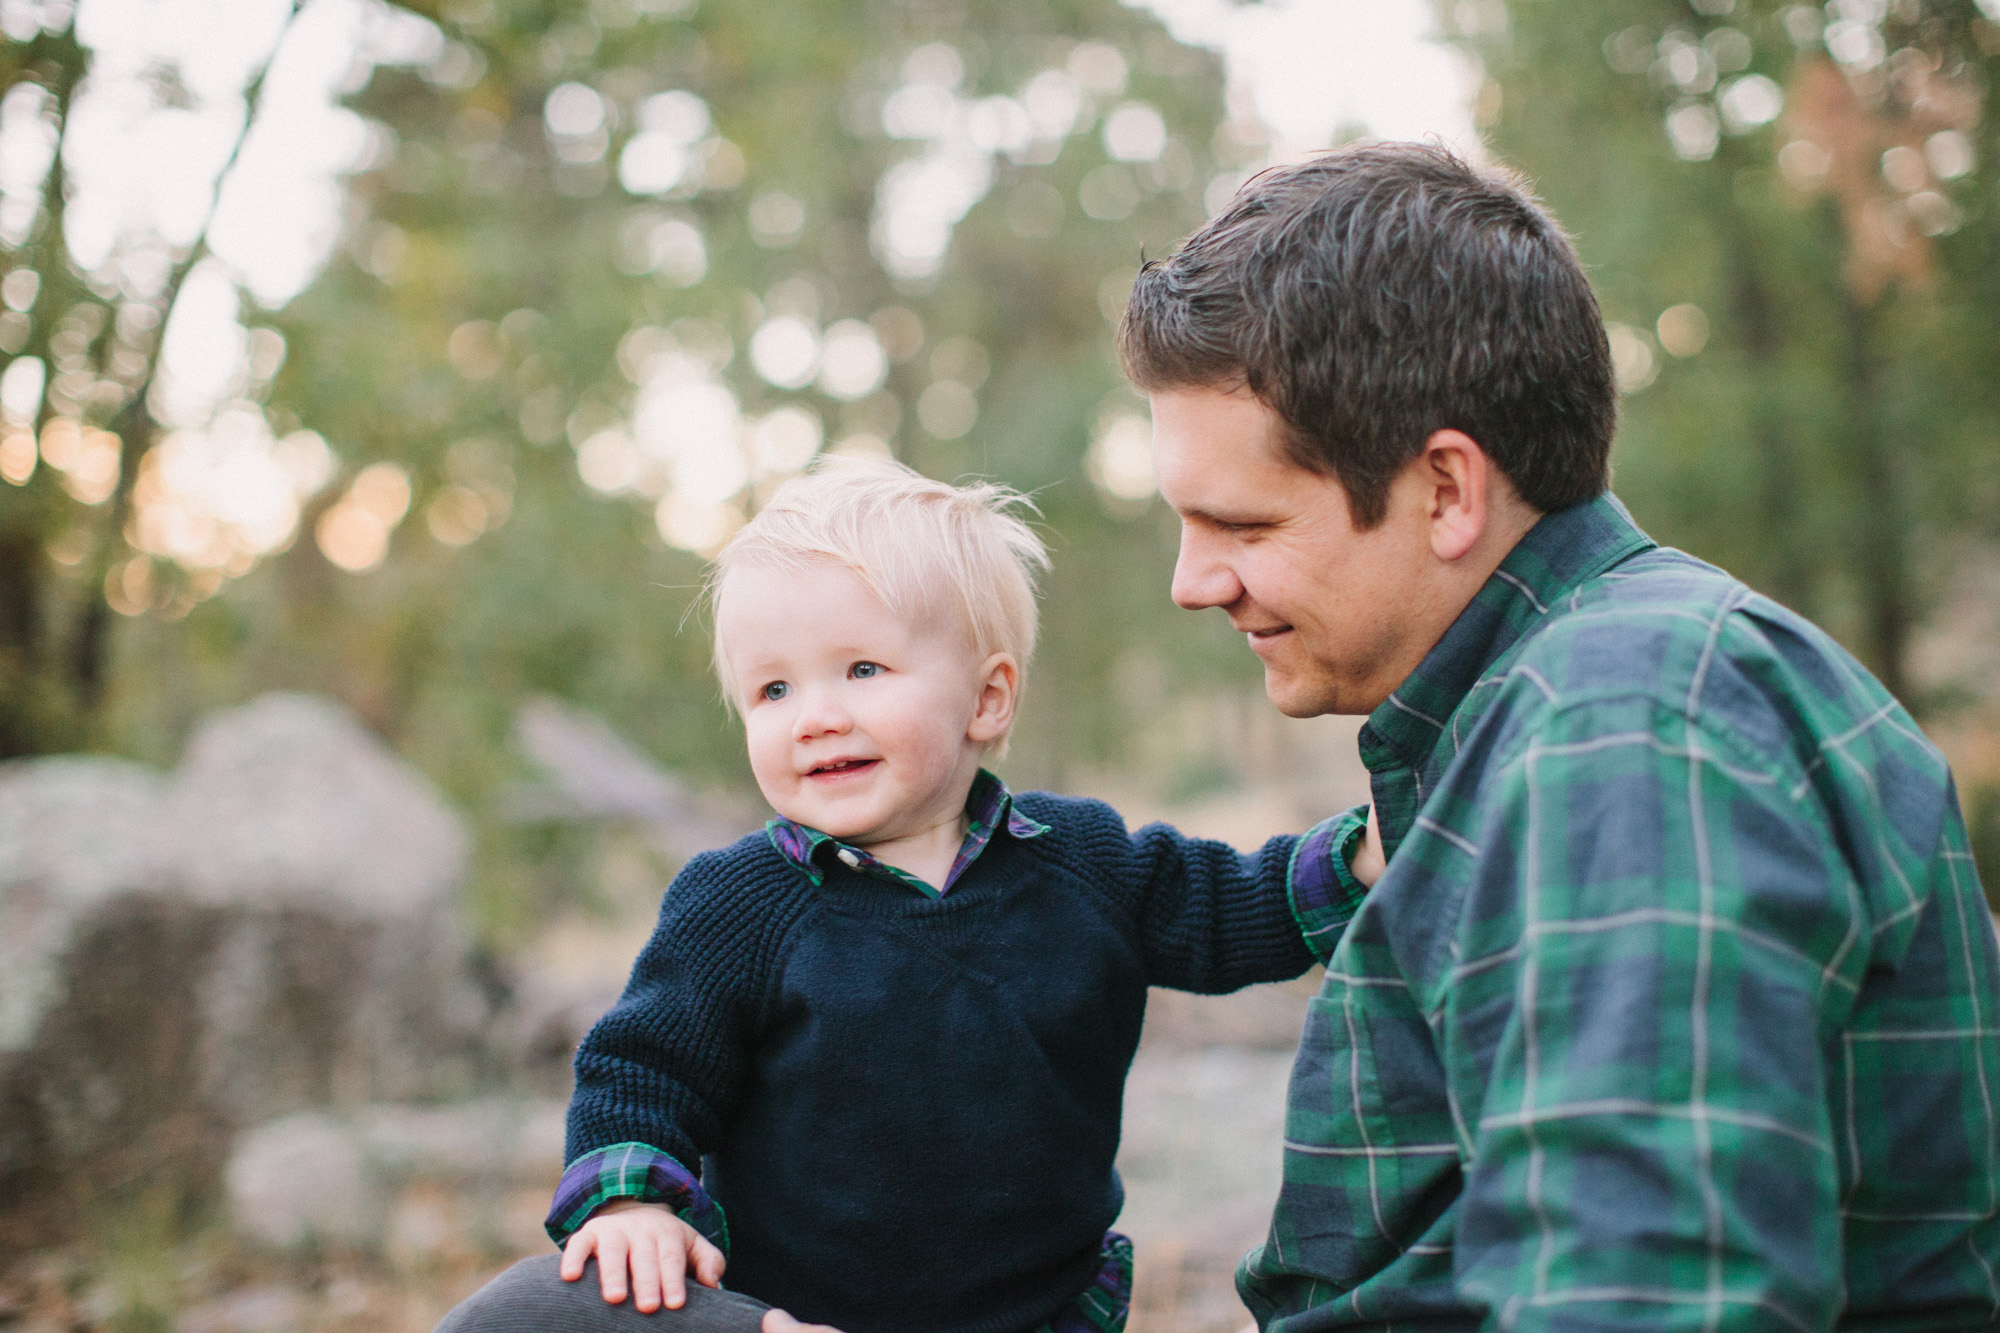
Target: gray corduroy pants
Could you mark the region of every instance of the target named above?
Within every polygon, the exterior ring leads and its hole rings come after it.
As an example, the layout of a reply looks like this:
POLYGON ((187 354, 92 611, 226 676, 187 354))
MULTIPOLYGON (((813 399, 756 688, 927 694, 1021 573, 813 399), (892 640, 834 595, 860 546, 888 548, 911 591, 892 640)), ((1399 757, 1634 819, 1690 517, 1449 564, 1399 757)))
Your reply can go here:
POLYGON ((519 1261, 459 1305, 438 1326, 435 1333, 758 1333, 766 1306, 748 1297, 707 1288, 688 1280, 686 1305, 676 1311, 663 1308, 649 1315, 637 1312, 630 1298, 613 1306, 602 1299, 595 1259, 589 1261, 582 1279, 567 1283, 559 1276, 560 1255, 551 1254, 519 1261))

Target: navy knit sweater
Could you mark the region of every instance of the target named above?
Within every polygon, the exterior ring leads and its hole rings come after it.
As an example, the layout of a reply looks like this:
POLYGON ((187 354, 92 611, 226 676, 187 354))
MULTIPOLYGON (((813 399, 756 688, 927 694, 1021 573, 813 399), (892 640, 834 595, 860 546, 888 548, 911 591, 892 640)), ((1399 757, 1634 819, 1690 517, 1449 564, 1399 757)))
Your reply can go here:
POLYGON ((1129 835, 1116 811, 1099 802, 1023 792, 1018 808, 1051 829, 1030 841, 1000 831, 944 898, 933 900, 828 860, 818 888, 758 834, 690 861, 668 890, 657 927, 619 1001, 579 1048, 565 1160, 617 1143, 643 1141, 703 1169, 704 1184, 727 1211, 731 1241, 728 1286, 848 1333, 1018 1333, 1049 1317, 1097 1272, 1100 1242, 1124 1201, 1114 1166, 1126 1073, 1138 1041, 1148 984, 1213 994, 1301 974, 1313 960, 1290 913, 1285 876, 1295 839, 1273 839, 1252 857, 1154 825, 1129 835))

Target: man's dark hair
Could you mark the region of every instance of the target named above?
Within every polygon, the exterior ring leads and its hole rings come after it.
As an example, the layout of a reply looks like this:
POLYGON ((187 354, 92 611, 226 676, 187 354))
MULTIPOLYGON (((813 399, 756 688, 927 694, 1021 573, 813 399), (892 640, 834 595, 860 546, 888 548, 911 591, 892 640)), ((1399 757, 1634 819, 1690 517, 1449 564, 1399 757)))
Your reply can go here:
POLYGON ((1617 398, 1599 309, 1569 238, 1523 186, 1501 175, 1476 170, 1441 146, 1401 143, 1355 147, 1264 172, 1170 258, 1146 263, 1135 281, 1119 347, 1129 376, 1141 390, 1246 387, 1283 419, 1290 460, 1343 483, 1356 525, 1371 528, 1384 518, 1389 485, 1437 429, 1458 429, 1478 442, 1529 505, 1544 513, 1590 499, 1606 489, 1617 398))

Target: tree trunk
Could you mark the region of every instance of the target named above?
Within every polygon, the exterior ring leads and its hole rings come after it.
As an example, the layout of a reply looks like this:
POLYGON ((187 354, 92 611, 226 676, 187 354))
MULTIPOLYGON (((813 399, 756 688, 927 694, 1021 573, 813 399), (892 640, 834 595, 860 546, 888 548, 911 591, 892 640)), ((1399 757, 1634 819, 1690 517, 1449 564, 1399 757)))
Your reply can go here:
POLYGON ((1909 707, 1905 661, 1914 611, 1909 572, 1904 473, 1908 460, 1894 457, 1885 432, 1880 403, 1880 365, 1876 348, 1875 311, 1850 293, 1845 302, 1851 461, 1858 494, 1853 511, 1853 552, 1862 604, 1861 655, 1887 688, 1909 707))
POLYGON ((39 535, 27 528, 12 528, 0 534, 0 760, 39 752, 36 699, 42 666, 40 634, 41 616, 40 595, 45 559, 39 535))
MULTIPOLYGON (((0 487, 0 595, 0 758, 47 753, 75 745, 80 731, 74 699, 68 693, 54 627, 60 624, 65 600, 45 545, 56 532, 68 501, 51 490, 53 479, 45 467, 24 488, 0 487)), ((28 341, 18 355, 38 357, 54 373, 50 340, 64 308, 87 293, 69 266, 63 229, 66 198, 65 165, 58 151, 42 184, 42 214, 10 267, 29 267, 41 277, 28 341)), ((88 60, 71 29, 60 34, 40 33, 28 45, 19 66, 9 73, 39 81, 53 97, 58 125, 67 125, 70 107, 88 60)), ((37 432, 47 415, 45 394, 42 410, 26 427, 37 432)))
POLYGON ((1748 426, 1758 465, 1757 509, 1762 541, 1765 591, 1783 604, 1804 611, 1812 589, 1810 567, 1800 532, 1799 511, 1805 495, 1793 450, 1784 430, 1783 407, 1768 388, 1779 374, 1780 343, 1772 298, 1750 240, 1733 212, 1727 216, 1737 221, 1729 261, 1729 289, 1732 314, 1752 384, 1748 426))

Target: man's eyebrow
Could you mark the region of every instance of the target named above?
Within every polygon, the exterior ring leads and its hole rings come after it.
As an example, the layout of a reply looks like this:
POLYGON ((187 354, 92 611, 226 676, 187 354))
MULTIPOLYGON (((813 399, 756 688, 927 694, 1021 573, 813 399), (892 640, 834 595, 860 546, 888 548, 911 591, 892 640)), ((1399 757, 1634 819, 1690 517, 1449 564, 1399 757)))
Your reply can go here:
POLYGON ((1232 516, 1201 507, 1196 507, 1179 511, 1183 519, 1230 527, 1254 526, 1270 522, 1269 518, 1246 516, 1232 516))

